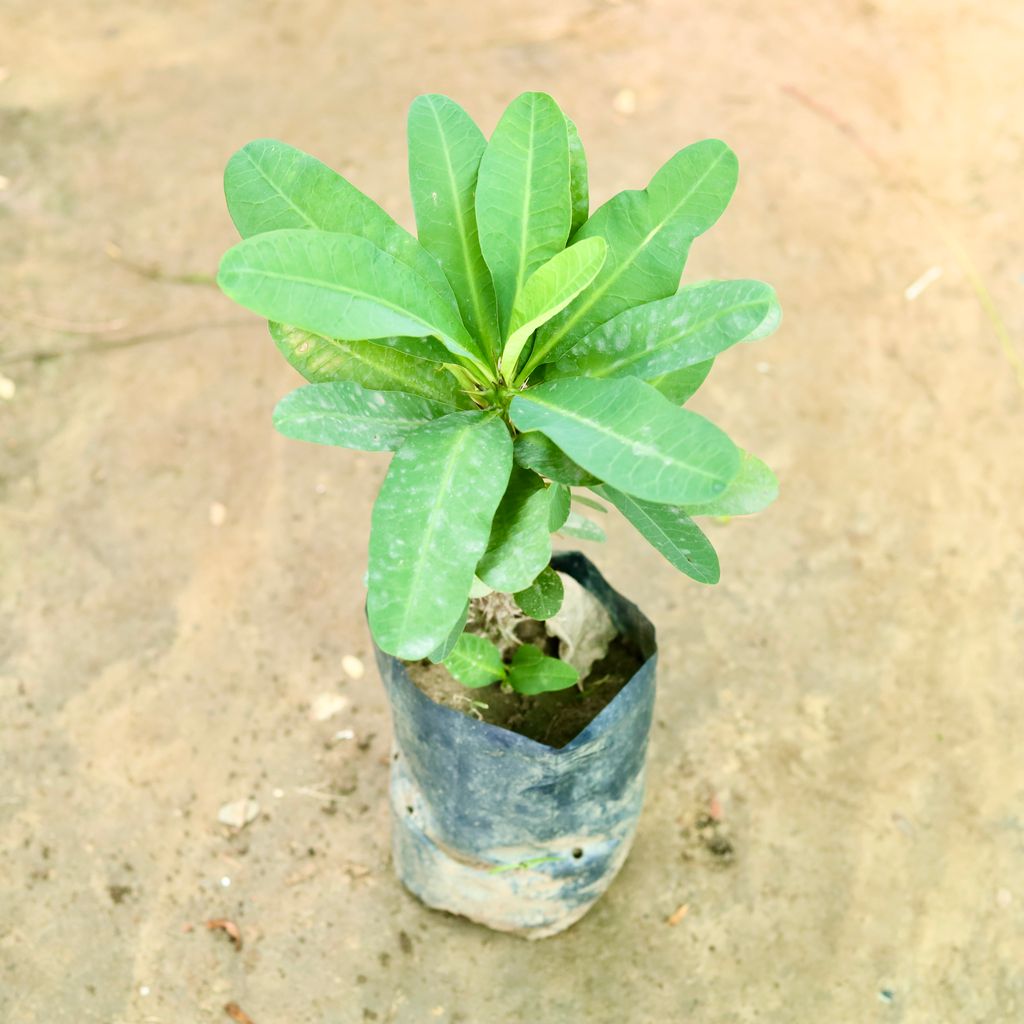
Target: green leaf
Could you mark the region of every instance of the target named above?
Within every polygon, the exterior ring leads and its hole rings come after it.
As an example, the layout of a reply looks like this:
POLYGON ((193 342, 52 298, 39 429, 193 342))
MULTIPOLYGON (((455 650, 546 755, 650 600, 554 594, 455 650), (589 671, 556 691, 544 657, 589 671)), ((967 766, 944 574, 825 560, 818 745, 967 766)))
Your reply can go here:
POLYGON ((230 298, 265 317, 324 336, 364 339, 385 338, 395 335, 439 338, 448 350, 479 365, 480 361, 456 311, 428 287, 419 275, 365 239, 355 235, 289 229, 257 235, 234 246, 223 256, 218 277, 219 286, 230 298))
POLYGON ((599 482, 598 478, 586 472, 561 451, 555 443, 538 431, 530 431, 516 436, 514 442, 514 457, 517 464, 531 469, 553 481, 570 486, 586 486, 599 482))
POLYGON ((475 206, 481 247, 494 282, 501 328, 507 325, 519 294, 531 274, 565 247, 571 225, 570 174, 568 134, 564 115, 550 96, 540 93, 524 93, 511 103, 495 129, 480 163, 475 206))
POLYGON ((595 488, 596 492, 616 506, 641 535, 675 567, 698 582, 713 584, 718 582, 720 575, 718 558, 709 540, 687 514, 680 507, 641 501, 606 485, 595 488))
POLYGON ((756 329, 741 340, 746 343, 758 341, 774 333, 782 323, 782 312, 781 307, 776 299, 763 321, 758 325, 756 329))
POLYGON ((509 407, 512 420, 521 431, 541 430, 586 471, 626 493, 651 501, 678 504, 705 502, 720 495, 739 470, 739 451, 721 430, 695 413, 677 407, 650 386, 634 378, 592 380, 580 378, 551 381, 516 396, 509 407))
POLYGON ((545 656, 539 648, 532 644, 523 644, 514 653, 508 671, 507 680, 512 689, 522 694, 529 695, 562 690, 572 686, 578 681, 579 674, 573 666, 558 659, 545 656))
POLYGON ((570 159, 570 191, 572 215, 570 233, 570 238, 586 221, 589 215, 589 190, 587 158, 576 126, 571 119, 566 118, 570 159))
POLYGON ((514 466, 504 495, 495 515, 487 548, 476 569, 476 575, 495 591, 511 593, 525 589, 551 559, 551 549, 549 522, 551 495, 543 480, 534 472, 514 466))
POLYGON ((778 494, 778 482, 772 470, 758 458, 747 452, 742 452, 739 472, 723 493, 711 501, 700 505, 688 505, 684 510, 690 515, 737 516, 757 513, 774 501, 778 494))
POLYGON ((677 290, 691 241, 717 221, 733 193, 737 176, 737 161, 731 150, 719 140, 703 140, 680 151, 655 174, 646 190, 621 192, 598 209, 575 235, 576 241, 590 237, 604 237, 609 247, 608 257, 595 282, 543 328, 521 378, 540 364, 557 358, 573 341, 582 338, 595 327, 628 308, 673 294, 677 290))
POLYGON ((461 615, 443 642, 427 655, 428 660, 436 664, 444 661, 454 648, 465 627, 469 611, 469 602, 468 599, 461 615))
POLYGON ((574 538, 601 543, 606 542, 607 538, 605 532, 598 524, 574 511, 570 511, 566 520, 557 532, 574 538))
POLYGON ((571 510, 571 503, 572 497, 569 488, 559 483, 551 483, 550 488, 550 503, 548 527, 549 531, 556 532, 566 523, 571 510))
POLYGON ((295 439, 365 451, 392 451, 399 447, 409 433, 431 421, 454 411, 454 407, 400 392, 368 390, 350 380, 305 385, 278 401, 273 416, 274 427, 283 435, 295 439))
POLYGON ((493 643, 484 637, 468 633, 462 633, 451 652, 444 661, 444 665, 455 679, 467 687, 476 688, 488 685, 505 678, 505 667, 499 650, 493 643))
POLYGON ((440 95, 422 95, 413 100, 408 117, 409 175, 419 241, 437 260, 452 286, 465 323, 473 335, 482 340, 491 358, 496 358, 498 347, 496 301, 491 277, 480 248, 475 209, 476 183, 480 162, 487 145, 485 137, 466 112, 452 100, 440 95))
POLYGON ((438 295, 454 308, 455 300, 451 287, 437 262, 417 240, 393 220, 380 206, 319 160, 295 148, 274 140, 257 140, 245 146, 231 157, 225 170, 224 185, 229 212, 242 238, 287 228, 316 230, 359 235, 421 275, 438 295))
POLYGON ((574 502, 580 504, 600 513, 607 514, 608 510, 603 504, 584 495, 576 493, 572 498, 574 502))
MULTIPOLYGON (((470 401, 460 390, 458 382, 444 367, 435 362, 408 354, 382 342, 368 341, 349 341, 322 337, 300 329, 270 322, 270 333, 278 349, 295 369, 313 384, 348 379, 370 390, 400 391, 457 407, 468 408, 470 401)), ((422 343, 423 339, 406 339, 413 343, 422 343)))
POLYGON ((428 655, 446 639, 465 605, 477 564, 487 546, 492 519, 506 487, 512 463, 512 446, 506 425, 491 412, 455 412, 414 431, 393 458, 373 510, 370 541, 367 610, 371 631, 378 645, 388 653, 413 661, 428 655))
POLYGON ((655 388, 676 405, 682 405, 698 390, 712 369, 715 360, 711 359, 704 362, 698 363, 649 380, 648 383, 655 388))
POLYGON ((561 310, 593 280, 605 259, 607 248, 602 238, 591 238, 569 247, 538 268, 528 280, 516 299, 508 326, 509 335, 501 355, 501 372, 506 381, 512 380, 523 349, 530 337, 537 328, 561 310))
POLYGON ((517 606, 530 618, 542 621, 554 616, 560 610, 564 597, 564 587, 561 578, 555 570, 548 565, 537 577, 529 587, 513 595, 517 606))
POLYGON ((623 311, 591 332, 545 370, 545 380, 567 377, 617 377, 630 376, 648 380, 712 358, 753 333, 777 305, 773 288, 758 281, 721 281, 685 287, 674 295, 623 311))

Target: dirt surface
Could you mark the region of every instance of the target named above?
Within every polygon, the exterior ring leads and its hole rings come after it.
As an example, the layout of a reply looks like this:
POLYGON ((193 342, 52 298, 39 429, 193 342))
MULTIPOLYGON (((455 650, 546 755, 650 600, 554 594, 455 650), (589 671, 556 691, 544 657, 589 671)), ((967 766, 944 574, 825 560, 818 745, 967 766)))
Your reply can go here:
POLYGON ((918 0, 696 4, 603 2, 185 4, 6 0, 0 13, 0 309, 0 417, 0 1020, 6 1022, 218 1022, 245 1013, 256 1023, 740 1022, 1012 1022, 1024 1017, 1024 472, 1024 392, 977 291, 985 286, 1019 350, 1024 336, 1021 4, 918 0), (386 460, 287 441, 271 430, 271 405, 297 382, 258 323, 201 281, 234 238, 220 192, 221 169, 232 150, 256 136, 282 137, 336 165, 408 224, 403 116, 413 94, 434 89, 459 97, 489 130, 512 95, 528 87, 552 90, 577 122, 589 151, 596 198, 642 183, 681 143, 716 134, 737 148, 743 168, 738 196, 720 224, 694 247, 687 278, 759 276, 778 286, 787 317, 779 336, 723 356, 696 404, 779 470, 783 496, 764 516, 710 527, 723 560, 723 583, 708 590, 681 577, 619 522, 592 555, 616 588, 641 603, 659 629, 662 656, 647 805, 630 863, 599 907, 563 937, 531 945, 422 909, 389 872, 386 798, 389 721, 364 630, 362 584, 370 506, 386 460), (261 814, 237 834, 216 820, 222 803, 256 798, 261 814), (205 921, 234 921, 242 946, 205 921))
MULTIPOLYGON (((633 677, 644 662, 641 655, 620 636, 613 640, 606 656, 594 664, 581 687, 573 686, 559 691, 528 696, 504 689, 498 683, 474 689, 468 689, 455 680, 444 666, 425 660, 408 666, 409 675, 417 687, 437 702, 483 721, 503 727, 556 748, 564 747, 595 718, 633 677)), ((557 656, 557 646, 549 655, 557 656)))

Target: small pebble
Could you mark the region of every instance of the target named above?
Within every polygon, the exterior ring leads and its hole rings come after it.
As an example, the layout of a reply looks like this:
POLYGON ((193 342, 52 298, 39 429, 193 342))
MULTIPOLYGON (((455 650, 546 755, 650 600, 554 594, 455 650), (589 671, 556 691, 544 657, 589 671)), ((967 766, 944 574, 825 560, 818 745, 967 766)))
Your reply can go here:
POLYGON ((16 390, 16 385, 14 381, 0 373, 0 399, 5 400, 11 400, 15 396, 16 390))
POLYGON ((260 812, 260 805, 253 798, 227 803, 221 807, 217 816, 220 823, 236 829, 241 829, 257 818, 260 812))
POLYGON ((342 659, 342 668, 349 677, 354 680, 359 680, 365 675, 365 666, 361 659, 352 655, 345 655, 342 659))
POLYGON ((996 894, 996 902, 999 907, 1005 909, 1010 907, 1013 901, 1013 895, 1011 891, 1005 888, 1000 888, 996 894))
POLYGON ((209 508, 209 519, 212 526, 221 526, 225 522, 227 515, 227 510, 225 505, 220 502, 212 502, 209 508))
POLYGON ((635 113, 637 104, 635 91, 630 88, 623 88, 617 92, 612 102, 613 111, 627 116, 635 113))
POLYGON ((272 794, 276 799, 280 799, 284 797, 284 790, 280 788, 273 788, 272 794))
POLYGON ((226 888, 230 887, 231 883, 231 879, 227 876, 223 876, 220 880, 221 887, 226 888))
POLYGON ((355 732, 351 729, 344 729, 336 732, 333 738, 336 741, 351 740, 355 738, 355 732))
POLYGON ((310 718, 314 721, 325 721, 344 710, 349 704, 348 698, 336 693, 322 693, 315 698, 310 709, 310 718))
POLYGON ((151 990, 149 986, 144 985, 139 987, 139 992, 140 996, 145 997, 149 995, 151 990))
POLYGON ((770 363, 766 361, 759 361, 756 365, 757 371, 762 374, 768 374, 771 372, 772 368, 770 363))
POLYGON ((8 189, 10 185, 10 179, 4 175, 0 175, 0 191, 8 189))

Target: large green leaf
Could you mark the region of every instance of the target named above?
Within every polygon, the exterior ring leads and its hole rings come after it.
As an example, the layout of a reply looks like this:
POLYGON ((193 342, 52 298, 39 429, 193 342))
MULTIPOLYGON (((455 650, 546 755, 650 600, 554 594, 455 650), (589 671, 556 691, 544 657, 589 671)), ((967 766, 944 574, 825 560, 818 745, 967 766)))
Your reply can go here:
POLYGON ((565 117, 553 99, 544 93, 524 93, 510 104, 495 129, 480 164, 475 204, 481 247, 494 282, 501 328, 507 325, 518 296, 531 274, 565 247, 571 226, 570 169, 568 135, 565 117))
POLYGON ((381 207, 337 173, 313 157, 295 148, 274 140, 258 140, 248 144, 231 157, 225 170, 224 185, 229 212, 242 238, 282 229, 310 229, 360 235, 421 275, 439 295, 454 307, 455 299, 451 287, 437 262, 416 239, 395 222, 381 207))
POLYGON ((483 342, 492 359, 496 358, 498 348, 496 302, 491 276, 481 251, 476 221, 475 198, 478 169, 487 144, 483 134, 465 111, 453 101, 441 95, 422 95, 413 100, 408 117, 409 175, 419 241, 439 262, 455 293, 464 321, 471 332, 483 342))
MULTIPOLYGON (((270 333, 278 349, 299 373, 312 383, 342 380, 351 380, 371 390, 401 391, 457 407, 470 407, 469 400, 461 391, 455 378, 439 363, 400 351, 384 341, 351 341, 327 338, 299 329, 270 322, 270 333)), ((422 344, 426 339, 403 339, 411 344, 422 344)))
POLYGON ((307 385, 288 394, 278 402, 273 415, 274 425, 279 432, 290 438, 366 451, 392 451, 399 447, 408 434, 427 423, 454 411, 454 406, 437 403, 421 397, 394 391, 369 390, 352 381, 335 381, 307 385))
POLYGON ((598 478, 587 472, 575 463, 549 438, 538 431, 530 431, 516 436, 514 442, 514 456, 516 464, 531 469, 557 483, 569 486, 586 486, 599 482, 598 478))
POLYGON ((762 461, 748 452, 742 452, 739 472, 723 493, 709 502, 698 505, 687 505, 685 510, 689 515, 734 516, 753 514, 760 511, 776 499, 778 492, 778 482, 772 470, 762 461))
POLYGON ((646 190, 621 192, 598 209, 574 236, 577 241, 589 237, 603 237, 609 246, 608 258, 594 283, 540 331, 534 350, 521 375, 522 379, 539 364, 557 358, 566 348, 600 324, 628 308, 673 294, 677 290, 691 241, 717 221, 733 193, 737 176, 737 161, 731 150, 719 140, 704 140, 680 151, 654 175, 646 190))
POLYGON ((550 488, 550 502, 548 522, 548 531, 557 532, 565 524, 571 513, 572 495, 569 487, 559 483, 551 483, 550 488))
POLYGON ((547 566, 527 588, 514 594, 514 599, 519 608, 528 616, 536 620, 545 620, 555 615, 561 608, 564 598, 564 585, 560 576, 552 567, 547 566))
POLYGON ((523 644, 514 652, 508 671, 507 680, 513 690, 525 695, 533 695, 541 693, 562 690, 572 686, 578 681, 579 673, 574 667, 566 662, 544 655, 539 648, 532 644, 523 644))
POLYGON ((575 123, 571 119, 566 118, 570 159, 570 188, 572 215, 571 221, 570 238, 586 221, 589 215, 589 180, 587 158, 575 123))
POLYGON ((444 661, 454 649, 464 630, 468 617, 470 601, 468 598, 462 611, 446 638, 433 650, 427 656, 428 660, 436 664, 444 661))
POLYGON ((698 390, 710 372, 714 363, 712 359, 668 373, 652 379, 647 382, 655 388, 676 405, 682 405, 698 390))
POLYGON ((505 668, 499 649, 487 638, 475 634, 463 633, 458 639, 453 649, 444 660, 444 664, 453 677, 466 687, 479 688, 505 678, 505 668))
POLYGON ((758 281, 719 281, 685 287, 676 294, 626 310, 599 326, 562 355, 544 374, 545 380, 563 377, 616 377, 631 376, 648 380, 712 358, 754 332, 777 304, 773 288, 758 281))
POLYGON ((512 446, 506 425, 492 413, 456 412, 430 423, 411 434, 393 458, 373 509, 369 554, 367 614, 374 639, 388 653, 411 660, 428 656, 444 642, 465 607, 477 564, 487 545, 493 516, 505 490, 512 464, 512 446))
POLYGON ((606 542, 607 538, 604 530, 596 523, 573 510, 571 510, 563 523, 556 532, 578 539, 602 543, 606 542))
POLYGON ((651 501, 678 504, 703 502, 719 496, 739 470, 739 452, 725 434, 701 416, 677 407, 649 385, 634 378, 594 379, 562 379, 536 386, 515 397, 510 406, 511 419, 521 431, 541 430, 583 469, 624 492, 651 501))
POLYGON ((418 274, 363 237, 309 230, 285 229, 257 235, 238 243, 223 256, 218 276, 219 287, 231 298, 265 317, 328 337, 367 339, 406 336, 439 338, 448 350, 479 365, 480 361, 456 311, 430 289, 418 274))
POLYGON ((508 381, 512 381, 522 351, 533 332, 541 325, 562 309, 594 279, 604 262, 607 246, 602 238, 589 238, 569 247, 538 268, 528 280, 515 301, 508 327, 508 337, 501 355, 502 376, 508 381))
POLYGON ((708 539, 682 508, 670 505, 651 503, 634 498, 606 485, 595 488, 596 492, 616 506, 641 535, 675 567, 697 581, 708 584, 718 583, 720 575, 719 563, 716 552, 708 539))
POLYGON ((533 472, 514 465, 505 494, 495 514, 487 548, 476 569, 476 575, 493 590, 510 594, 528 587, 551 559, 549 520, 551 492, 542 479, 533 472))

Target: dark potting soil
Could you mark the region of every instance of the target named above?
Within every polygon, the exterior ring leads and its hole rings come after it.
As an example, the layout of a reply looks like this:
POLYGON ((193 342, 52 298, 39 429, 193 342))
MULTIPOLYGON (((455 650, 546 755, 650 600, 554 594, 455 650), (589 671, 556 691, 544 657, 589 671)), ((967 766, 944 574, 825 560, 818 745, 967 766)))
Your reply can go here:
MULTIPOLYGON (((643 664, 642 654, 620 634, 612 641, 605 657, 593 665, 581 688, 577 686, 554 692, 528 696, 511 691, 504 692, 498 683, 473 690, 465 687, 452 677, 443 665, 425 660, 405 665, 410 677, 416 686, 435 702, 481 720, 510 730, 555 748, 565 746, 586 727, 629 681, 643 664)), ((545 654, 557 656, 558 640, 547 639, 545 654)))

